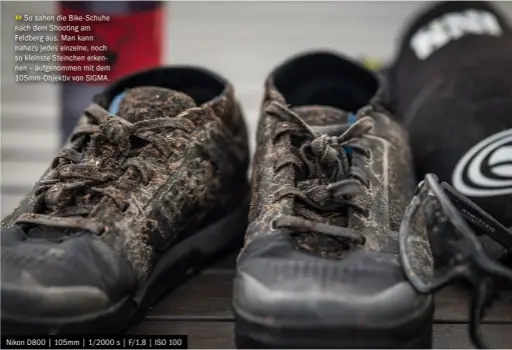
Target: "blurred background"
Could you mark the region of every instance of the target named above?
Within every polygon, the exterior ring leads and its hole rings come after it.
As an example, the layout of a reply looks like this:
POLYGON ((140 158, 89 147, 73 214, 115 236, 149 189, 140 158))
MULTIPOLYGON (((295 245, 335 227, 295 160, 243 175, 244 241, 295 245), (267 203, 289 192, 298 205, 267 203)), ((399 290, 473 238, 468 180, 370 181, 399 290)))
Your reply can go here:
MULTIPOLYGON (((251 134, 251 145, 254 150, 254 132, 261 102, 263 81, 274 66, 290 56, 303 50, 319 48, 330 48, 355 58, 370 57, 386 61, 393 57, 396 40, 409 17, 426 5, 426 2, 362 2, 319 2, 277 2, 227 2, 209 1, 201 2, 169 1, 162 5, 162 61, 167 64, 187 64, 200 65, 214 70, 231 81, 242 104, 251 134)), ((57 14, 59 10, 56 2, 1 1, 1 17, 1 216, 8 214, 39 178, 49 165, 61 142, 59 120, 61 115, 59 85, 48 83, 16 83, 14 79, 14 26, 20 22, 14 22, 14 16, 21 14, 42 15, 57 14)), ((512 2, 496 3, 508 15, 512 18, 512 2)), ((78 109, 85 108, 79 103, 73 103, 78 109)), ((119 8, 119 3, 113 7, 119 8)))

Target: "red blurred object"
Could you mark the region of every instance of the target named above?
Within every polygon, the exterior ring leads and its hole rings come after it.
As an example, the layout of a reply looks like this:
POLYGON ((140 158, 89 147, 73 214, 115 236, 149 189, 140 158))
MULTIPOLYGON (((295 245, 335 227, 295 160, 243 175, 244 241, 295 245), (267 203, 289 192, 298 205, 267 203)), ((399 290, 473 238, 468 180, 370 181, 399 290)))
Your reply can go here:
POLYGON ((62 107, 61 120, 62 140, 66 139, 73 129, 84 108, 89 104, 93 95, 101 91, 103 85, 109 83, 101 80, 95 81, 86 75, 106 76, 112 81, 136 71, 160 65, 163 59, 163 39, 164 1, 59 1, 59 15, 65 15, 68 20, 70 15, 83 17, 78 21, 60 21, 59 26, 90 26, 91 30, 78 33, 72 30, 62 31, 59 35, 77 36, 91 36, 93 41, 61 41, 60 45, 75 46, 87 46, 87 51, 70 51, 62 52, 60 56, 85 56, 85 60, 73 62, 63 62, 62 65, 75 66, 82 66, 82 72, 61 72, 61 74, 71 77, 83 77, 84 80, 68 81, 61 84, 61 101, 62 107), (109 16, 110 21, 86 21, 86 15, 109 16), (101 71, 96 70, 96 66, 110 66, 110 71, 101 71), (93 56, 106 57, 107 61, 90 60, 93 56), (107 51, 92 51, 94 47, 106 47, 107 51), (94 71, 85 71, 84 67, 94 65, 94 71))

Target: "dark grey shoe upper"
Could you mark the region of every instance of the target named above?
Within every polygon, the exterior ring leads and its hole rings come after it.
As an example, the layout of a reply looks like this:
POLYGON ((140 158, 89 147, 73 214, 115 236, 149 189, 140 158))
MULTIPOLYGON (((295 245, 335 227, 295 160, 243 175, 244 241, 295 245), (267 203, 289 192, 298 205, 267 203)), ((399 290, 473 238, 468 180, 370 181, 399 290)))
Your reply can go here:
POLYGON ((384 109, 375 104, 371 107, 365 107, 378 93, 379 84, 373 74, 332 52, 316 52, 297 56, 278 67, 267 80, 262 116, 259 123, 256 154, 253 163, 252 191, 253 195, 245 246, 239 258, 235 283, 234 306, 239 313, 258 322, 268 322, 311 325, 331 325, 361 327, 386 327, 409 322, 430 307, 430 298, 420 297, 406 281, 398 260, 397 232, 401 217, 413 193, 416 184, 406 135, 401 127, 390 119, 384 109), (336 148, 335 142, 328 138, 320 153, 315 142, 301 154, 304 138, 299 137, 306 127, 296 120, 275 116, 267 107, 276 103, 288 107, 313 129, 333 133, 341 124, 354 123, 368 116, 373 119, 373 130, 354 140, 351 150, 336 148), (276 218, 290 215, 302 217, 314 222, 343 227, 364 237, 363 244, 316 232, 314 223, 310 229, 283 229, 273 226, 276 218), (348 158, 348 171, 342 179, 360 178, 362 183, 358 195, 339 196, 329 191, 329 173, 338 163, 331 158, 332 169, 327 163, 334 154, 342 164, 348 158), (312 175, 303 159, 320 166, 323 172, 312 175), (335 210, 321 208, 345 200, 352 202, 344 209, 342 204, 335 210), (355 145, 371 151, 365 155, 355 145), (359 111, 357 118, 346 111, 359 111), (366 210, 356 210, 355 205, 366 210))
POLYGON ((208 71, 191 67, 167 67, 141 72, 116 82, 94 100, 95 104, 86 111, 70 140, 59 153, 51 167, 16 209, 2 221, 2 312, 35 316, 55 316, 98 311, 134 293, 151 272, 160 255, 174 244, 222 217, 240 205, 244 195, 248 162, 248 148, 246 128, 232 88, 224 79, 208 71), (114 98, 122 92, 126 95, 119 107, 118 117, 109 115, 106 111, 114 98))

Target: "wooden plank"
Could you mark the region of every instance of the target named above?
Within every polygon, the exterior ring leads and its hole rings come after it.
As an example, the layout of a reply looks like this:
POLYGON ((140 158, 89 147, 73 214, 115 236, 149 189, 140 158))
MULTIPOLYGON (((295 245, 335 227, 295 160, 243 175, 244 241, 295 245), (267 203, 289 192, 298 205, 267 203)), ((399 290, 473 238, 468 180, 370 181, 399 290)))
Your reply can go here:
POLYGON ((236 260, 240 251, 243 246, 239 246, 234 252, 221 259, 211 267, 204 272, 207 274, 226 273, 230 273, 234 274, 236 264, 236 260))
POLYGON ((1 204, 0 208, 1 214, 1 218, 3 218, 12 212, 14 209, 24 197, 24 194, 6 194, 2 193, 0 202, 1 204))
MULTIPOLYGON (((5 70, 6 74, 2 76, 1 86, 2 90, 2 102, 7 106, 15 105, 21 108, 25 108, 29 111, 36 111, 29 115, 38 115, 37 109, 43 118, 48 117, 49 120, 54 120, 54 118, 58 118, 58 114, 52 114, 45 112, 51 108, 56 109, 58 105, 59 97, 58 98, 59 85, 54 83, 45 83, 41 82, 33 83, 20 83, 14 81, 14 71, 5 70)), ((3 58, 12 60, 7 62, 14 62, 14 46, 12 43, 9 49, 3 50, 3 58)), ((13 32, 14 26, 11 25, 6 33, 13 32)), ((10 109, 1 111, 7 115, 10 109)), ((14 39, 14 32, 11 37, 14 39)), ((8 25, 8 21, 4 22, 8 25)))
MULTIPOLYGON (((181 319, 185 317, 195 317, 207 319, 215 318, 228 320, 232 318, 231 302, 233 273, 227 273, 228 270, 220 270, 226 273, 203 273, 193 278, 177 289, 156 306, 148 317, 153 318, 181 319)), ((435 322, 468 322, 468 291, 452 287, 447 287, 436 296, 436 307, 435 322)), ((512 323, 512 304, 504 302, 497 302, 486 318, 486 322, 490 323, 497 322, 507 322, 512 323)), ((226 264, 227 260, 220 264, 226 264)))
MULTIPOLYGON (((435 317, 436 321, 463 321, 467 322, 469 319, 469 306, 471 294, 470 288, 463 288, 462 286, 452 285, 440 291, 436 296, 436 310, 435 317)), ((495 302, 487 312, 485 319, 485 323, 504 323, 502 322, 512 323, 512 303, 509 301, 501 300, 495 302)))
MULTIPOLYGON (((47 149, 32 148, 28 150, 25 148, 14 148, 7 145, 1 148, 2 162, 11 162, 9 161, 18 162, 47 162, 47 166, 49 166, 57 152, 47 149)), ((6 168, 10 171, 15 171, 10 168, 6 168)), ((2 128, 3 126, 3 120, 2 122, 2 128)))
MULTIPOLYGON (((4 129, 4 122, 8 122, 9 126, 9 119, 12 123, 19 122, 17 123, 28 122, 26 123, 34 122, 40 124, 57 126, 59 117, 59 105, 57 100, 49 99, 45 103, 37 104, 33 104, 31 98, 28 103, 25 99, 25 103, 16 103, 15 101, 7 100, 2 106, 2 129, 4 129)), ((40 95, 45 93, 44 88, 39 85, 29 85, 16 83, 11 85, 2 84, 2 89, 3 89, 20 93, 20 86, 22 91, 33 92, 26 89, 34 89, 36 94, 40 95)), ((26 94, 19 94, 19 97, 26 97, 26 94)), ((30 125, 26 125, 26 127, 30 127, 30 125)))
MULTIPOLYGON (((191 321, 187 322, 179 321, 172 322, 162 321, 149 321, 145 320, 138 325, 132 332, 134 334, 153 334, 157 335, 176 334, 187 334, 189 337, 189 348, 231 349, 234 348, 234 324, 230 322, 197 322, 191 321)), ((433 347, 437 349, 474 349, 468 337, 468 329, 467 325, 461 324, 436 324, 434 326, 433 339, 433 347)), ((510 344, 510 334, 512 331, 512 325, 484 325, 485 334, 492 338, 494 347, 506 349, 510 344)))
MULTIPOLYGON (((434 327, 434 340, 433 344, 435 349, 474 349, 468 335, 468 326, 464 324, 436 324, 434 327)), ((485 334, 486 338, 491 340, 490 345, 498 349, 510 349, 511 342, 510 339, 510 335, 512 331, 512 325, 485 325, 481 327, 484 335, 485 334)))
POLYGON ((37 162, 9 161, 2 161, 2 167, 1 171, 2 181, 2 186, 13 186, 21 188, 27 187, 32 187, 40 178, 48 168, 50 165, 50 160, 42 160, 37 162))
POLYGON ((233 274, 202 274, 191 279, 186 283, 178 288, 154 308, 149 316, 150 320, 153 316, 158 317, 164 316, 180 318, 184 316, 193 316, 210 318, 215 317, 228 319, 232 319, 231 302, 233 274))
POLYGON ((1 185, 0 187, 2 196, 5 195, 12 195, 17 196, 26 194, 30 192, 33 187, 27 184, 22 186, 18 185, 1 185))
MULTIPOLYGON (((48 132, 48 131, 53 132, 57 127, 56 120, 51 120, 49 121, 36 115, 37 116, 30 116, 14 117, 10 116, 2 117, 2 130, 6 131, 15 130, 19 130, 23 131, 28 130, 36 130, 48 132)), ((53 119, 57 119, 54 116, 53 119)))
POLYGON ((58 131, 56 128, 55 130, 43 132, 36 130, 12 130, 8 131, 2 130, 1 135, 2 139, 1 142, 2 148, 6 147, 19 150, 21 152, 25 152, 29 153, 34 150, 44 151, 50 154, 54 153, 58 150, 60 141, 58 131))

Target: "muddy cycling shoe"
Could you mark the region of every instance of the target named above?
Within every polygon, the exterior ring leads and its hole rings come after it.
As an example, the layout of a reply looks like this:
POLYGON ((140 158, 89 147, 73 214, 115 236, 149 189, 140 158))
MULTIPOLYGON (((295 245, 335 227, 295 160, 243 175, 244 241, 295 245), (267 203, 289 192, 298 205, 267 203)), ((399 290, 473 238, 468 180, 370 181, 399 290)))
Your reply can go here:
POLYGON ((211 259, 242 237, 247 224, 248 198, 248 149, 246 129, 231 86, 222 78, 204 70, 188 67, 170 67, 141 72, 113 84, 88 107, 71 137, 28 197, 2 222, 1 261, 2 334, 95 334, 123 332, 141 318, 163 294, 183 281, 211 259))
POLYGON ((333 53, 327 52, 311 52, 294 57, 277 68, 267 81, 262 114, 258 130, 256 155, 253 163, 252 198, 246 241, 237 264, 233 303, 236 319, 236 344, 240 348, 425 348, 431 345, 433 301, 431 297, 419 296, 406 280, 398 259, 397 232, 402 214, 414 191, 415 184, 406 137, 402 129, 387 116, 387 112, 377 101, 378 81, 371 72, 333 53), (360 110, 356 115, 348 112, 360 110))
MULTIPOLYGON (((405 29, 400 42, 396 60, 388 72, 391 104, 397 116, 409 133, 414 161, 418 178, 423 179, 427 173, 435 173, 441 181, 447 182, 507 227, 512 227, 512 103, 512 27, 502 12, 490 2, 474 1, 449 1, 432 5, 417 15, 405 29)), ((488 253, 495 258, 503 257, 508 251, 488 237, 481 235, 481 240, 488 253)), ((477 219, 465 213, 472 222, 477 219)))

